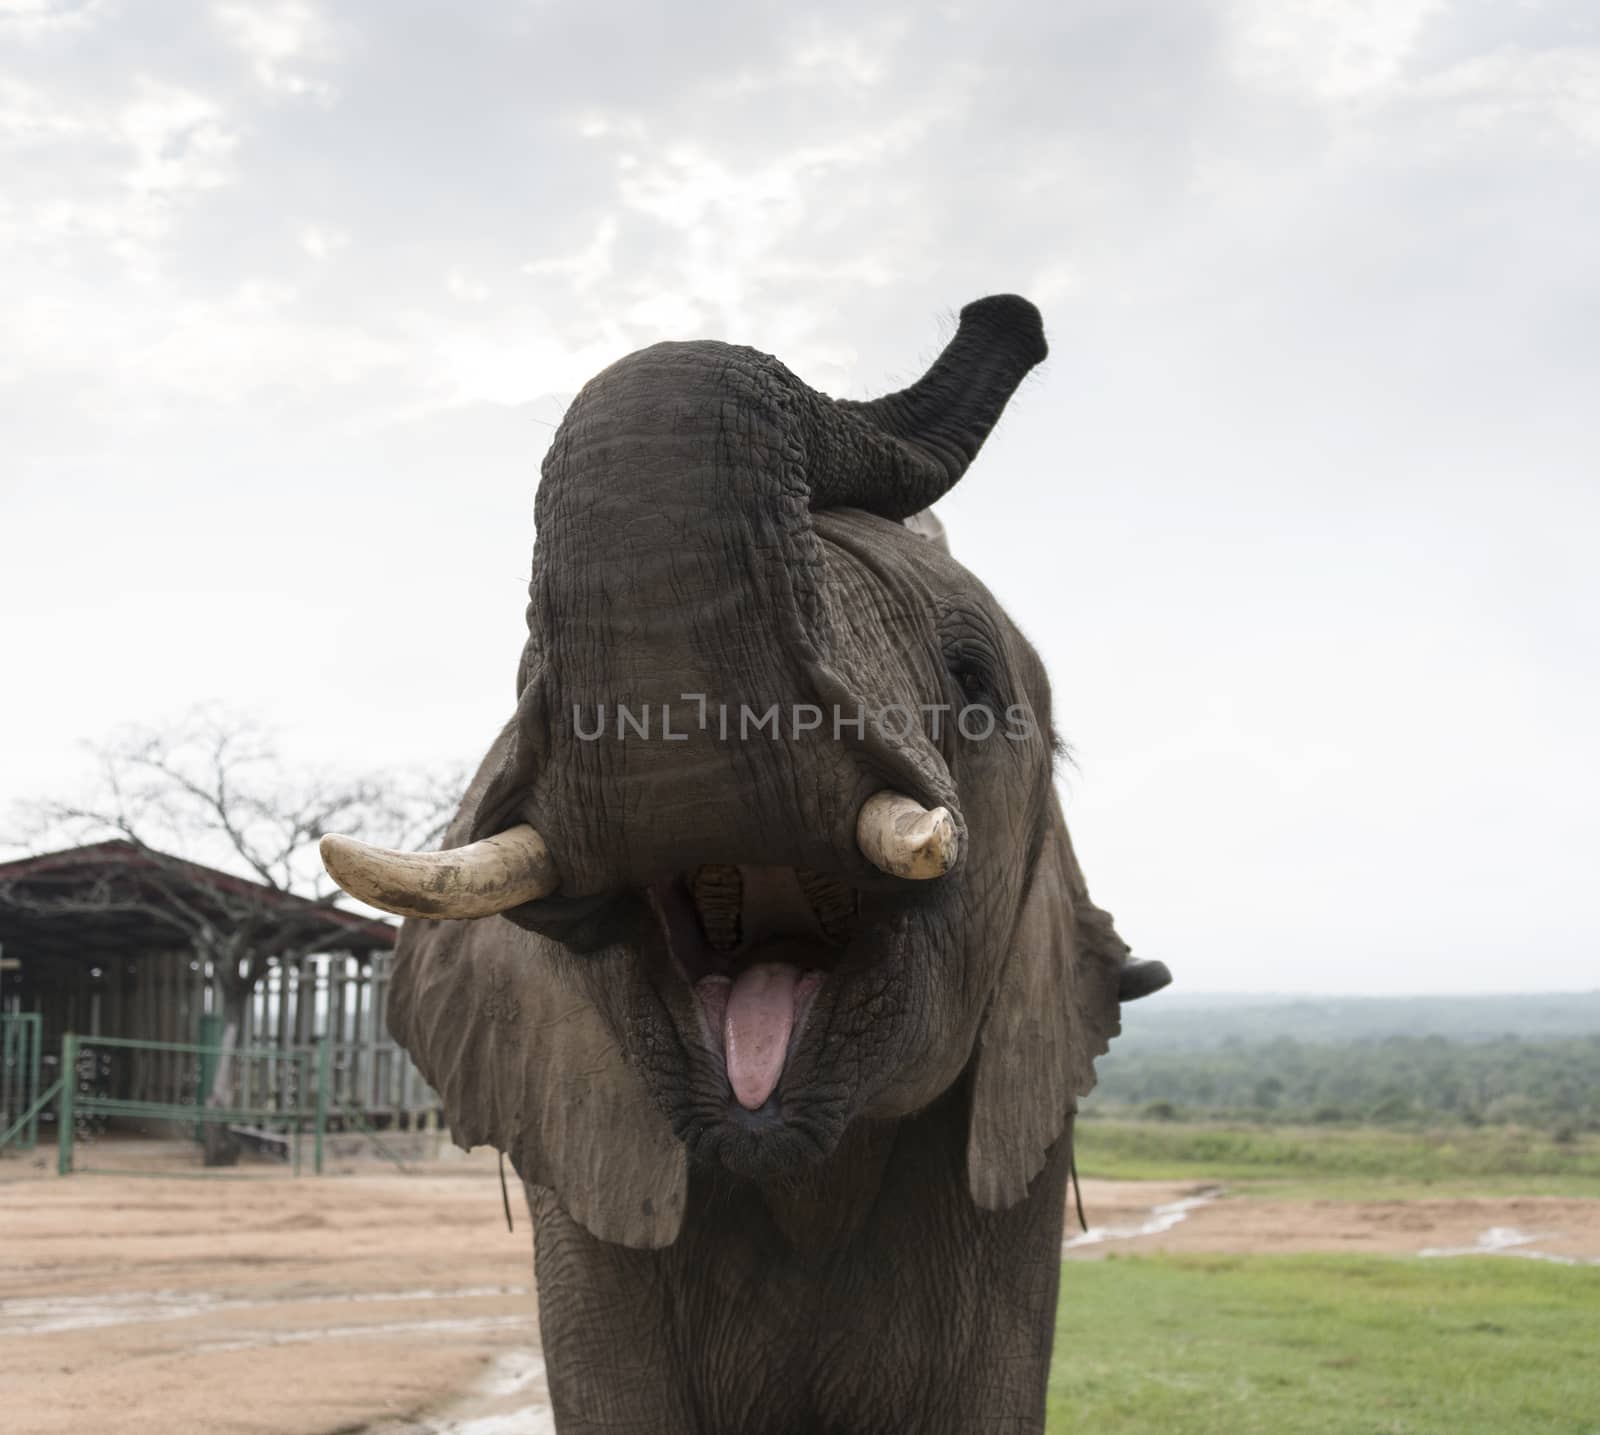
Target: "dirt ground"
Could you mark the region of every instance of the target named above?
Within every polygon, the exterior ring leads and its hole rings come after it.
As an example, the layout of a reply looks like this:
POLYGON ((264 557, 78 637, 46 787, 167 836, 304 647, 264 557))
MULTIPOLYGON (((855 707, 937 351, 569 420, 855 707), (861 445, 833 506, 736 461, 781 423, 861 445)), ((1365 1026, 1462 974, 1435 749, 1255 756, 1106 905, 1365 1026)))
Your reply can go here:
MULTIPOLYGON (((56 1176, 43 1156, 0 1160, 0 1426, 10 1435, 131 1435, 199 1431, 248 1435, 540 1435, 551 1431, 532 1293, 531 1232, 513 1185, 514 1234, 506 1233, 493 1158, 484 1152, 426 1163, 405 1176, 380 1162, 338 1162, 333 1177, 292 1179, 267 1166, 222 1179, 171 1175, 181 1147, 139 1150, 144 1174, 56 1176)), ((1234 1199, 1218 1189, 1170 1183, 1084 1182, 1092 1229, 1086 1238, 1069 1226, 1066 1255, 1084 1260, 1122 1251, 1319 1251, 1513 1255, 1600 1264, 1600 1200, 1525 1198, 1367 1203, 1234 1199)))

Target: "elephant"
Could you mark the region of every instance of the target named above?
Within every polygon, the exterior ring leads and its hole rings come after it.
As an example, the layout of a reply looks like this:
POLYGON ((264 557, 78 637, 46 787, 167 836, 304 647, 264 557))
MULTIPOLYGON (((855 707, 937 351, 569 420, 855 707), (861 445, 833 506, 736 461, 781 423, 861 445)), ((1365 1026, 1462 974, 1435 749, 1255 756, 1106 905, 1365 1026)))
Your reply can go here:
POLYGON ((713 341, 659 343, 618 360, 580 390, 550 443, 535 501, 535 545, 515 710, 482 761, 439 853, 391 853, 330 834, 323 857, 345 891, 404 916, 387 1008, 389 1026, 440 1097, 457 1144, 499 1147, 523 1181, 534 1227, 537 1295, 554 1416, 563 1434, 711 1435, 1042 1430, 1076 1106, 1129 1001, 1171 980, 1162 962, 1136 961, 1085 888, 1057 799, 1049 682, 1040 659, 990 593, 952 557, 929 508, 963 475, 1025 374, 1047 354, 1040 312, 1021 296, 997 294, 966 305, 947 348, 911 387, 868 402, 828 399, 760 351, 713 341))

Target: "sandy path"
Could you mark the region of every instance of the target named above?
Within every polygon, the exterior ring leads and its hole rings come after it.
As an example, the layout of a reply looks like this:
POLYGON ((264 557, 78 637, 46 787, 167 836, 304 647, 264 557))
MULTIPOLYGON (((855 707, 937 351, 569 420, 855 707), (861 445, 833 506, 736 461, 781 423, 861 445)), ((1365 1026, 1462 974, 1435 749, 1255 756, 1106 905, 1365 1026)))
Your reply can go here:
MULTIPOLYGON (((53 1177, 42 1164, 0 1161, 0 1427, 9 1435, 131 1435, 199 1431, 234 1435, 547 1435, 551 1428, 536 1329, 528 1222, 514 1188, 515 1235, 505 1232, 493 1159, 479 1152, 405 1177, 380 1164, 345 1165, 350 1174, 294 1181, 269 1170, 240 1178, 202 1181, 157 1175, 53 1177)), ((1083 1191, 1095 1238, 1069 1242, 1068 1257, 1091 1260, 1112 1251, 1337 1251, 1397 1253, 1479 1248, 1490 1231, 1530 1238, 1518 1252, 1600 1262, 1600 1200, 1529 1198, 1401 1202, 1266 1201, 1235 1197, 1187 1184, 1088 1182, 1083 1191)))
POLYGON ((528 1222, 519 1209, 516 1234, 506 1233, 493 1163, 476 1157, 410 1177, 372 1166, 332 1179, 241 1178, 210 1181, 94 1175, 0 1183, 0 1420, 8 1435, 208 1431, 281 1435, 360 1430, 380 1422, 404 1430, 431 1430, 423 1415, 476 1385, 510 1380, 502 1357, 532 1358, 537 1346, 528 1222))

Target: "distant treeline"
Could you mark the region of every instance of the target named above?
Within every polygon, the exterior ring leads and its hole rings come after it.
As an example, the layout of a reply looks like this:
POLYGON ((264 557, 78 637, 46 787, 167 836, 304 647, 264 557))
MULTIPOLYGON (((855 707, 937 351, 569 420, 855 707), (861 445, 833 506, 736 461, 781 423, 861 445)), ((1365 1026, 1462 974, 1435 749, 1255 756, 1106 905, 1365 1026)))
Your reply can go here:
POLYGON ((1123 1009, 1124 1035, 1117 1048, 1214 1046, 1231 1037, 1258 1042, 1286 1036, 1305 1042, 1335 1043, 1389 1036, 1438 1036, 1465 1041, 1508 1037, 1546 1039, 1600 1035, 1600 991, 1568 993, 1430 996, 1207 995, 1189 993, 1179 985, 1123 1009))
POLYGON ((1330 1122, 1512 1124, 1537 1126, 1561 1135, 1600 1129, 1600 1034, 1560 1038, 1497 1037, 1461 1040, 1438 1035, 1369 1037, 1338 1041, 1304 1041, 1286 1035, 1266 1040, 1227 1036, 1212 1044, 1163 1043, 1154 1032, 1114 1045, 1112 1054, 1099 1062, 1100 1081, 1085 1110, 1168 1119, 1238 1117, 1274 1122, 1330 1122))

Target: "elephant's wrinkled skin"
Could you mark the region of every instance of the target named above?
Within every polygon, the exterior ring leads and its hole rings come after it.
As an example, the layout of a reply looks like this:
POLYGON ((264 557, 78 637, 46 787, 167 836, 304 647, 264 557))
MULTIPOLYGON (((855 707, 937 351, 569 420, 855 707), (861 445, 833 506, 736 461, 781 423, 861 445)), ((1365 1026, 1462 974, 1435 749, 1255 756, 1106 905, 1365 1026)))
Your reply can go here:
POLYGON ((456 845, 529 822, 547 842, 561 881, 553 894, 479 921, 408 921, 397 956, 388 1021, 443 1099, 457 1141, 504 1148, 526 1183, 533 1212, 543 1338, 559 1430, 637 1434, 1040 1430, 1055 1308, 1072 1112, 1118 1024, 1118 1002, 1166 980, 1160 964, 1130 963, 1105 914, 1089 905, 1053 791, 1049 688, 1039 660, 986 590, 912 519, 958 479, 1045 342, 1036 309, 1006 295, 967 306, 956 338, 922 382, 872 404, 836 403, 808 389, 771 356, 718 343, 661 344, 619 361, 575 399, 545 460, 517 711, 483 763, 449 838, 456 845), (885 788, 952 814, 961 856, 948 875, 917 882, 879 872, 856 843, 857 813, 885 788), (890 705, 988 709, 1000 720, 986 739, 941 722, 847 724, 890 705), (617 705, 670 707, 674 739, 585 735, 617 705), (774 1090, 736 1042, 770 1031, 773 1010, 794 1023, 774 1090), (737 737, 737 713, 777 703, 785 730, 737 737), (842 710, 847 726, 793 731, 794 705, 842 710), (731 915, 701 897, 706 871, 741 882, 731 915), (782 904, 803 878, 810 908, 802 920, 782 904), (719 923, 738 922, 740 948, 712 943, 719 923), (716 731, 722 706, 736 717, 727 741, 716 731))

